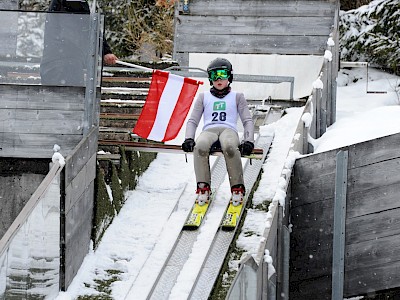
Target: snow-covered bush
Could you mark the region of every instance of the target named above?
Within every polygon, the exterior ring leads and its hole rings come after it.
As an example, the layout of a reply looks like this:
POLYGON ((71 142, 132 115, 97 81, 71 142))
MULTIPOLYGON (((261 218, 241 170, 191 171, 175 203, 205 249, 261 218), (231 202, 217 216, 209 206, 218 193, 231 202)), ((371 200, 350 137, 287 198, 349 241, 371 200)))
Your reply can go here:
POLYGON ((354 10, 340 12, 340 37, 341 59, 351 61, 367 61, 392 70, 400 75, 400 0, 374 0, 369 4, 354 10))

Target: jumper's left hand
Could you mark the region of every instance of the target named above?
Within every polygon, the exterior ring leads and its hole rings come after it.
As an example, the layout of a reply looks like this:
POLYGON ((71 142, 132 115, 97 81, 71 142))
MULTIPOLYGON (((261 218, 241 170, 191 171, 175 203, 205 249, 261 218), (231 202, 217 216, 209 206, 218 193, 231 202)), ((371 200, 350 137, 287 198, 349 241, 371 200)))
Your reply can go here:
POLYGON ((251 154, 254 148, 254 144, 252 142, 248 141, 243 141, 239 146, 239 150, 241 154, 242 155, 247 156, 251 154))

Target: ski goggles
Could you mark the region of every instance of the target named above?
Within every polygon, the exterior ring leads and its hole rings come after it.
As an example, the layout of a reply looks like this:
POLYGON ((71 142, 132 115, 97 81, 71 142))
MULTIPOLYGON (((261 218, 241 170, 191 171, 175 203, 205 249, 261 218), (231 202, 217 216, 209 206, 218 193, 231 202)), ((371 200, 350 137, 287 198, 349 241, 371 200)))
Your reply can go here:
POLYGON ((209 79, 212 79, 210 80, 215 81, 219 79, 225 80, 229 78, 230 77, 230 73, 229 70, 225 69, 217 69, 215 70, 210 70, 208 76, 209 74, 209 79))

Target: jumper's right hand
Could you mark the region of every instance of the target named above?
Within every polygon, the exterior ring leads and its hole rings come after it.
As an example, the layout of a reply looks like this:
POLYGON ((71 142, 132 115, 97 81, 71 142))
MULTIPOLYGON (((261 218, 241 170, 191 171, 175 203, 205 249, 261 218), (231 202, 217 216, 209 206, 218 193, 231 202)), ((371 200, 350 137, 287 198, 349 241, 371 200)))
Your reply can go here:
POLYGON ((188 138, 182 143, 182 147, 181 145, 183 151, 186 152, 193 152, 195 144, 195 143, 194 139, 190 138, 188 138))

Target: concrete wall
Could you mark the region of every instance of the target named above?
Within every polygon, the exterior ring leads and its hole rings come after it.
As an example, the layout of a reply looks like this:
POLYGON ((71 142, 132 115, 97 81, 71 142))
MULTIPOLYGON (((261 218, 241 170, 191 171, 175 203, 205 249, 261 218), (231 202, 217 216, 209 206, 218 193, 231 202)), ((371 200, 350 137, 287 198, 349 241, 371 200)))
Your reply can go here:
POLYGON ((4 234, 18 215, 39 185, 45 177, 49 169, 50 160, 25 160, 0 158, 0 240, 4 234))

